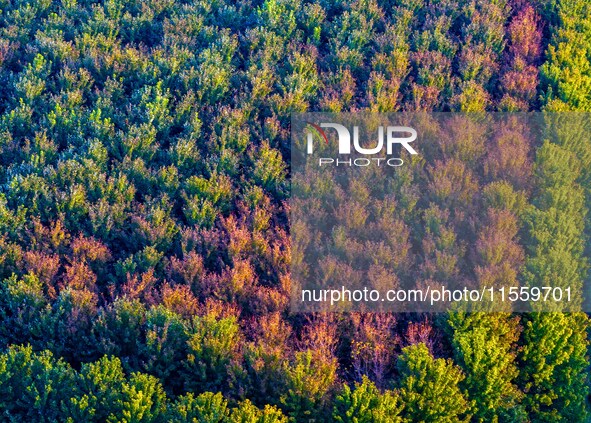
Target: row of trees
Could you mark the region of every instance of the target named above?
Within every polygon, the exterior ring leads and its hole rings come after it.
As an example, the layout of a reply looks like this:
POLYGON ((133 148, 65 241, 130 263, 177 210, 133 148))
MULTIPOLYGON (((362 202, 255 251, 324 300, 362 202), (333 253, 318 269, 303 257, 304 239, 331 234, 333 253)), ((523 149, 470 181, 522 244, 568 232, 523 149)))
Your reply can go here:
MULTIPOLYGON (((77 371, 62 359, 58 359, 48 351, 36 353, 29 347, 14 346, 0 357, 0 388, 3 417, 9 421, 61 422, 167 422, 256 423, 288 423, 288 419, 278 407, 267 405, 260 409, 247 400, 229 403, 220 393, 185 394, 172 398, 168 397, 157 377, 141 372, 125 373, 120 358, 105 356, 95 362, 83 364, 77 371)), ((460 370, 448 360, 434 359, 426 347, 419 344, 404 349, 397 362, 401 376, 400 387, 393 391, 381 391, 365 377, 352 388, 345 384, 337 392, 333 403, 316 410, 315 416, 340 422, 388 422, 443 421, 447 422, 468 421, 468 402, 457 385, 463 378, 460 370)), ((281 401, 286 406, 292 399, 294 407, 288 414, 292 420, 301 421, 312 416, 311 409, 305 407, 309 399, 304 394, 305 384, 310 382, 303 366, 311 363, 308 357, 290 373, 296 379, 287 399, 282 396, 281 401)))
MULTIPOLYGON (((557 286, 573 286, 580 290, 588 278, 588 259, 585 254, 589 222, 587 210, 591 200, 589 189, 589 167, 591 163, 591 144, 588 137, 588 126, 582 115, 561 116, 559 112, 572 111, 586 112, 591 110, 589 99, 589 63, 591 51, 586 39, 589 35, 585 28, 591 21, 591 7, 585 1, 562 1, 554 11, 557 24, 552 28, 551 40, 547 53, 547 60, 541 68, 541 76, 547 87, 544 98, 544 110, 549 113, 547 138, 536 153, 536 167, 537 189, 534 196, 532 210, 526 221, 532 241, 529 246, 531 250, 524 273, 525 281, 550 281, 557 286)), ((524 335, 526 342, 523 352, 523 384, 528 395, 528 407, 532 416, 539 421, 558 421, 583 420, 589 415, 588 342, 587 333, 589 326, 588 316, 582 313, 567 314, 559 313, 534 313, 526 318, 524 335)))

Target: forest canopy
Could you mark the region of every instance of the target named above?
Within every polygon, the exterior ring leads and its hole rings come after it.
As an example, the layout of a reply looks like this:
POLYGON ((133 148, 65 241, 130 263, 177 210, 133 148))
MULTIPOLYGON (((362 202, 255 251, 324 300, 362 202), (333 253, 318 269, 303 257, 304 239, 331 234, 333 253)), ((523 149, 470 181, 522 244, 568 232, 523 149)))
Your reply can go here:
MULTIPOLYGON (((591 107, 591 4, 586 0, 255 0, 173 1, 0 0, 0 416, 1 421, 64 422, 585 422, 589 415, 588 315, 582 313, 290 314, 290 116, 293 112, 556 112, 588 112, 591 107)), ((444 139, 426 147, 423 166, 401 170, 390 187, 392 217, 383 224, 397 233, 390 247, 397 252, 396 277, 443 282, 465 278, 475 284, 540 284, 584 286, 588 279, 591 190, 591 144, 585 141, 589 129, 583 116, 579 126, 555 120, 542 141, 523 138, 509 126, 486 146, 478 136, 444 139)))

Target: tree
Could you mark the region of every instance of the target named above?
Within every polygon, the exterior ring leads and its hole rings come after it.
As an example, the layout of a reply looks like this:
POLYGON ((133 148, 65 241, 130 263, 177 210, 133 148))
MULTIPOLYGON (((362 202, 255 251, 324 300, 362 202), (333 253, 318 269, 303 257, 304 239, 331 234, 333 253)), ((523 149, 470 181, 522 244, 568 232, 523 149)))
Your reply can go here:
POLYGON ((4 347, 16 343, 31 342, 36 339, 42 338, 43 331, 42 324, 42 318, 48 306, 48 301, 44 295, 42 286, 39 278, 31 274, 27 274, 23 278, 19 278, 14 274, 9 278, 4 280, 0 288, 0 338, 4 347))
POLYGON ((155 423, 163 421, 164 415, 166 408, 166 395, 158 379, 150 375, 139 373, 133 373, 130 377, 128 381, 124 382, 121 388, 121 395, 114 408, 120 408, 120 411, 109 415, 107 422, 136 423, 144 422, 149 423, 155 423))
POLYGON ((229 412, 227 402, 220 393, 215 394, 211 392, 206 392, 195 397, 191 392, 179 397, 174 403, 170 405, 167 414, 167 421, 172 422, 182 421, 189 423, 221 423, 227 420, 229 412))
POLYGON ((183 363, 182 377, 185 389, 192 392, 203 392, 209 390, 219 390, 228 387, 231 366, 236 365, 237 351, 241 337, 235 316, 224 317, 212 311, 202 316, 195 316, 189 330, 188 348, 186 357, 183 363))
POLYGON ((550 4, 556 5, 550 12, 556 20, 556 24, 552 29, 552 39, 546 53, 548 59, 541 67, 541 77, 547 89, 545 94, 546 110, 555 112, 573 110, 587 111, 591 109, 591 74, 589 36, 586 29, 591 21, 591 6, 583 0, 569 0, 562 2, 550 4))
POLYGON ((588 317, 582 313, 570 314, 553 312, 549 313, 532 313, 525 322, 523 341, 523 351, 521 355, 521 363, 520 383, 526 395, 525 401, 529 416, 539 422, 584 422, 589 414, 587 402, 588 388, 587 370, 588 366, 587 351, 589 343, 586 336, 586 331, 589 326, 588 317))
POLYGON ((125 377, 120 358, 104 356, 95 362, 82 364, 78 377, 78 385, 80 388, 81 395, 72 399, 69 409, 70 416, 76 421, 104 422, 112 414, 120 413, 121 409, 121 392, 125 377))
POLYGON ((403 416, 411 421, 434 422, 468 422, 470 418, 469 412, 471 404, 467 400, 459 385, 465 377, 460 369, 452 363, 451 359, 434 358, 424 344, 417 344, 403 348, 398 360, 398 369, 400 374, 399 389, 399 398, 404 405, 403 416))
POLYGON ((280 403, 292 421, 300 421, 308 419, 323 419, 327 412, 326 408, 327 395, 336 380, 336 359, 323 357, 310 350, 296 352, 293 363, 286 363, 284 370, 287 388, 286 393, 281 396, 280 403))
POLYGON ((395 392, 389 391, 381 393, 371 381, 364 376, 361 383, 356 383, 353 390, 345 383, 342 389, 342 392, 336 396, 333 409, 333 421, 341 423, 401 423, 404 421, 400 415, 404 405, 399 403, 399 400, 395 392))
POLYGON ((518 319, 505 313, 497 313, 479 312, 468 314, 463 312, 451 313, 448 320, 453 331, 452 344, 456 363, 462 368, 466 376, 460 384, 467 397, 472 403, 471 411, 474 421, 483 422, 504 421, 519 422, 527 422, 527 416, 520 404, 523 395, 514 382, 519 374, 516 359, 516 344, 519 336, 518 319))
POLYGON ((98 350, 103 354, 116 356, 120 358, 126 371, 137 371, 140 369, 139 358, 139 349, 144 338, 143 329, 145 322, 146 307, 137 300, 131 301, 125 298, 120 298, 100 313, 94 324, 93 331, 96 337, 98 350))
POLYGON ((229 417, 224 421, 228 423, 287 423, 288 419, 284 416, 280 410, 275 407, 268 405, 265 406, 262 410, 253 405, 249 400, 245 400, 232 410, 229 417))
POLYGON ((11 421, 28 421, 51 422, 65 421, 66 415, 63 410, 68 405, 70 398, 77 393, 75 377, 75 373, 71 367, 61 359, 56 360, 49 350, 35 354, 30 346, 10 347, 7 352, 0 357, 0 407, 3 411, 4 416, 11 421))
POLYGON ((143 371, 156 377, 166 387, 168 392, 180 392, 182 384, 182 366, 187 354, 187 343, 189 339, 187 328, 187 322, 178 315, 162 306, 158 306, 151 309, 146 313, 145 332, 145 342, 140 347, 138 352, 141 358, 143 371))
POLYGON ((510 44, 505 52, 505 62, 500 79, 502 97, 499 103, 499 109, 506 111, 526 111, 530 109, 532 104, 536 104, 537 87, 539 82, 537 65, 542 51, 542 35, 540 19, 532 6, 528 4, 522 7, 512 19, 508 29, 508 36, 510 44))

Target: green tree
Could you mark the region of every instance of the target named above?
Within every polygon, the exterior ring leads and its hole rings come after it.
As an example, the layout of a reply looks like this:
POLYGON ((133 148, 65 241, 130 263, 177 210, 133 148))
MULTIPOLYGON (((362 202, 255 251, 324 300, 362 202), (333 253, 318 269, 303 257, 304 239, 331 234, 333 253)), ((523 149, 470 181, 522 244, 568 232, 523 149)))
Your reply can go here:
POLYGON ((450 313, 448 321, 453 331, 451 340, 456 362, 463 370, 466 376, 460 385, 472 403, 473 420, 480 422, 496 422, 500 421, 523 422, 528 421, 524 409, 519 405, 523 395, 514 383, 519 372, 516 361, 516 343, 519 336, 518 320, 505 313, 494 313, 480 312, 469 314, 462 312, 450 313))
POLYGON ((333 421, 341 423, 402 423, 401 411, 404 406, 400 402, 395 392, 389 391, 381 393, 371 381, 364 376, 361 383, 356 383, 353 390, 345 383, 341 393, 336 396, 333 409, 333 421))
POLYGON ((325 419, 328 412, 326 408, 327 394, 334 384, 336 377, 336 359, 328 359, 315 353, 311 350, 296 352, 293 363, 286 363, 284 370, 287 387, 286 393, 281 396, 280 401, 283 408, 289 416, 291 421, 305 421, 309 419, 325 419))
POLYGON ((117 422, 124 423, 149 423, 164 422, 166 407, 166 395, 158 379, 150 375, 139 373, 133 373, 128 381, 124 382, 121 389, 121 396, 115 407, 121 410, 116 413, 111 413, 106 422, 113 423, 117 422))
POLYGON ((181 390, 182 380, 181 376, 183 360, 187 353, 187 342, 189 338, 186 327, 187 323, 177 314, 160 305, 149 310, 146 315, 145 332, 145 342, 139 348, 139 354, 141 358, 143 371, 157 377, 166 388, 168 392, 177 392, 181 390))
POLYGON ((211 312, 203 316, 196 316, 193 320, 189 332, 190 336, 187 342, 188 348, 187 355, 184 361, 184 368, 182 375, 186 389, 192 392, 203 392, 209 390, 227 388, 231 367, 236 362, 237 350, 241 337, 239 328, 235 317, 223 317, 211 312))
POLYGON ((400 374, 399 393, 401 401, 404 405, 403 416, 407 419, 414 422, 436 422, 441 423, 466 422, 470 420, 469 412, 471 404, 467 400, 459 385, 465 377, 460 369, 452 363, 451 359, 434 358, 426 346, 422 343, 403 348, 402 352, 398 359, 398 369, 400 374))
POLYGON ((4 417, 10 421, 60 422, 66 419, 64 411, 70 400, 77 392, 75 373, 71 367, 61 359, 56 360, 49 350, 35 354, 30 346, 15 346, 9 348, 7 352, 0 357, 0 408, 4 417))
POLYGON ((587 400, 589 388, 587 374, 588 365, 587 354, 588 342, 586 334, 589 324, 587 316, 581 313, 570 314, 553 312, 551 313, 532 313, 526 321, 524 329, 522 359, 520 379, 526 398, 527 411, 531 419, 540 422, 585 422, 589 414, 587 400))
POLYGON ((168 406, 167 421, 171 423, 177 422, 198 423, 220 423, 227 420, 229 413, 227 402, 220 393, 215 394, 211 392, 206 392, 195 397, 192 393, 181 396, 172 404, 168 406))
POLYGON ((43 292, 43 287, 38 277, 32 274, 28 274, 21 278, 14 274, 9 278, 4 280, 0 287, 0 339, 5 347, 14 343, 20 343, 31 342, 35 339, 43 338, 42 318, 49 307, 49 303, 43 292))
POLYGON ((224 421, 228 423, 287 423, 288 419, 282 413, 279 409, 273 406, 267 405, 261 410, 252 404, 249 400, 245 400, 232 410, 228 418, 224 421))
POLYGON ((121 392, 125 377, 120 359, 116 357, 109 357, 105 356, 95 362, 87 363, 83 364, 78 375, 78 385, 80 389, 80 394, 72 399, 69 408, 69 416, 76 421, 103 422, 112 414, 120 411, 121 392))
POLYGON ((556 112, 574 110, 586 111, 591 110, 591 48, 588 27, 591 22, 591 5, 583 0, 568 0, 559 2, 549 2, 552 18, 556 20, 556 24, 552 29, 552 39, 546 53, 547 61, 541 66, 541 77, 546 88, 545 98, 547 110, 556 112))
POLYGON ((96 337, 99 351, 103 354, 112 355, 116 356, 120 358, 126 371, 136 371, 140 369, 139 356, 139 351, 144 337, 143 332, 145 321, 146 307, 138 300, 130 300, 126 298, 120 298, 113 303, 107 308, 102 310, 94 324, 93 331, 96 337))

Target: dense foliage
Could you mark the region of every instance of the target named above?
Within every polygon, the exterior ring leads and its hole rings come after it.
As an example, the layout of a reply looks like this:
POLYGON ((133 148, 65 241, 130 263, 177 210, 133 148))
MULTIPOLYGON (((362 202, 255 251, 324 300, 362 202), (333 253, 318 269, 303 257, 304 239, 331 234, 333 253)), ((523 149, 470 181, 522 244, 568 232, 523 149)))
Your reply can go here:
MULTIPOLYGON (((0 0, 0 420, 5 421, 58 422, 459 422, 585 422, 589 415, 587 315, 580 313, 402 315, 361 313, 298 315, 289 314, 289 113, 305 111, 591 111, 591 4, 586 0, 248 0, 178 1, 0 0)), ((422 148, 423 163, 404 168, 392 188, 394 213, 390 225, 396 229, 401 275, 428 283, 463 278, 473 286, 541 284, 582 287, 587 280, 591 218, 591 148, 585 119, 574 127, 557 116, 547 122, 547 140, 522 137, 518 120, 508 120, 491 145, 482 145, 478 125, 469 119, 456 122, 469 136, 451 137, 422 148)))

